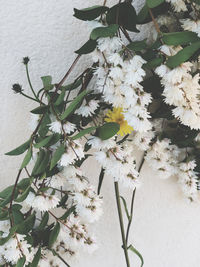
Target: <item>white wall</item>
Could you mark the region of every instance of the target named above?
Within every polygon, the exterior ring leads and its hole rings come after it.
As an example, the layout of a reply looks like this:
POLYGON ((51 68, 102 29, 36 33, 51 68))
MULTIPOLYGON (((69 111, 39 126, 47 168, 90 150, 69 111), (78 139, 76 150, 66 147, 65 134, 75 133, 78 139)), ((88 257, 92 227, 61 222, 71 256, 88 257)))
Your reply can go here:
MULTIPOLYGON (((29 90, 25 76, 25 70, 21 61, 24 56, 29 56, 31 60, 30 68, 33 84, 36 89, 41 88, 40 76, 51 74, 56 83, 62 77, 75 57, 73 51, 79 48, 87 39, 86 25, 73 17, 73 7, 86 7, 101 2, 96 0, 58 0, 0 0, 1 5, 0 14, 0 107, 0 139, 1 143, 0 158, 0 186, 3 188, 14 181, 21 158, 10 157, 4 156, 4 153, 24 142, 30 134, 28 127, 29 111, 33 108, 33 104, 12 92, 10 88, 13 83, 20 82, 27 93, 29 90)), ((146 267, 200 267, 200 255, 199 251, 200 245, 200 206, 196 204, 188 204, 182 196, 175 181, 171 179, 164 181, 158 179, 145 164, 141 177, 143 185, 136 195, 134 219, 130 239, 133 243, 144 256, 146 267)), ((100 242, 100 249, 92 256, 85 256, 80 263, 76 263, 73 267, 89 267, 93 266, 100 267, 119 267, 126 266, 120 246, 121 240, 114 196, 113 183, 112 178, 106 177, 102 192, 104 199, 104 215, 96 227, 96 231, 100 242)), ((99 167, 91 164, 92 168, 89 169, 89 175, 94 184, 98 174, 95 170, 99 167)), ((87 60, 83 58, 75 73, 85 68, 87 60)), ((135 256, 131 257, 132 267, 140 267, 139 262, 135 256)), ((141 4, 142 1, 138 0, 136 4, 141 4)), ((112 0, 109 4, 116 2, 112 0)))

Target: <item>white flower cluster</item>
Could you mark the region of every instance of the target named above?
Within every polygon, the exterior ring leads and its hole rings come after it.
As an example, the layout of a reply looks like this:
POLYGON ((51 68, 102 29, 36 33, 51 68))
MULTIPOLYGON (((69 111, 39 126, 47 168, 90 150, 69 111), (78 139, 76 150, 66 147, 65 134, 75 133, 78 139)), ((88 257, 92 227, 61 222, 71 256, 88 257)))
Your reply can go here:
POLYGON ((181 21, 183 29, 187 31, 191 31, 197 33, 197 34, 200 38, 200 20, 183 19, 182 19, 181 21))
POLYGON ((200 129, 200 102, 199 95, 200 91, 199 78, 199 73, 194 76, 190 74, 192 63, 188 62, 182 63, 182 65, 171 70, 163 64, 156 69, 156 73, 162 78, 161 81, 164 87, 163 95, 165 98, 165 102, 170 105, 175 106, 172 111, 174 116, 180 120, 184 125, 188 126, 192 129, 196 129, 196 130, 200 129))
POLYGON ((187 7, 185 2, 187 1, 181 0, 166 0, 167 2, 171 4, 174 8, 174 9, 176 12, 187 11, 187 7))
POLYGON ((108 140, 103 141, 97 137, 91 137, 88 143, 93 148, 97 150, 95 153, 95 157, 105 171, 106 174, 114 178, 114 180, 122 183, 126 187, 133 189, 139 185, 140 185, 139 174, 136 169, 136 165, 133 159, 133 148, 130 146, 126 146, 125 144, 121 145, 117 145, 114 140, 108 140))
POLYGON ((151 124, 149 121, 150 116, 147 108, 151 101, 151 95, 143 90, 141 83, 146 74, 142 67, 146 62, 140 55, 131 55, 131 59, 125 60, 120 56, 119 52, 123 50, 125 46, 123 44, 120 38, 116 37, 111 38, 102 38, 98 39, 98 48, 93 54, 93 60, 99 62, 99 67, 95 71, 97 78, 96 92, 103 94, 104 101, 107 102, 115 107, 119 107, 123 108, 125 119, 129 125, 133 127, 135 131, 144 132, 151 129, 151 124))
POLYGON ((186 197, 192 201, 197 200, 197 195, 198 193, 197 186, 199 182, 198 183, 198 178, 197 174, 194 170, 196 166, 196 162, 194 160, 182 163, 179 164, 178 179, 178 181, 180 185, 182 191, 186 197))
MULTIPOLYGON (((27 265, 33 261, 35 250, 25 239, 25 236, 20 234, 15 233, 5 244, 0 246, 0 265, 3 265, 9 262, 10 264, 15 265, 19 259, 23 257, 24 255, 26 258, 26 265, 27 265)), ((6 238, 8 236, 10 228, 10 222, 7 220, 3 221, 0 221, 0 226, 1 236, 2 238, 6 238)))
POLYGON ((166 138, 161 141, 157 140, 151 147, 147 152, 147 154, 145 158, 150 167, 154 170, 155 170, 159 178, 166 179, 173 175, 177 174, 177 170, 178 158, 180 151, 177 146, 173 145, 170 144, 170 140, 166 138))

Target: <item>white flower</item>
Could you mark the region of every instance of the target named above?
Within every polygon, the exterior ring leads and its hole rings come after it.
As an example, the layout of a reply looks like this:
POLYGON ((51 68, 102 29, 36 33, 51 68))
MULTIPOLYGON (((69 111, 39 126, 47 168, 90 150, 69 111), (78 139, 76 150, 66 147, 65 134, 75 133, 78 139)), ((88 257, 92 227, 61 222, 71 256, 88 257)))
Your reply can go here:
POLYGON ((51 122, 53 123, 49 124, 49 129, 53 132, 57 133, 61 133, 62 131, 62 126, 60 122, 58 121, 54 121, 56 122, 51 122))
POLYGON ((91 101, 87 102, 84 100, 84 102, 81 106, 81 107, 76 110, 75 113, 79 115, 82 115, 84 117, 92 116, 95 112, 98 107, 99 106, 98 101, 94 100, 89 100, 91 101))
POLYGON ((197 33, 197 34, 200 38, 200 20, 195 20, 195 21, 188 19, 182 19, 181 21, 183 29, 187 31, 191 31, 197 33))
POLYGON ((34 209, 36 209, 40 211, 47 211, 54 208, 58 205, 59 201, 60 201, 58 197, 54 195, 48 195, 45 191, 45 194, 36 196, 35 197, 32 202, 31 205, 34 209))
POLYGON ((66 134, 70 134, 70 133, 75 131, 76 129, 76 125, 72 123, 67 121, 63 126, 63 128, 66 134))
POLYGON ((187 11, 187 7, 184 1, 182 0, 165 0, 170 3, 171 3, 174 8, 176 12, 187 11))

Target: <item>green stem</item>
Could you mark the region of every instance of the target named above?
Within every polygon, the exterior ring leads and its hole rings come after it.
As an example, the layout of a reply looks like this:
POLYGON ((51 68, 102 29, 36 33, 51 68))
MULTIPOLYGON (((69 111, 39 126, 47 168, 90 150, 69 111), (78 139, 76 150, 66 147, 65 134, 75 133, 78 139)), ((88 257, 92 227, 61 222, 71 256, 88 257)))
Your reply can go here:
POLYGON ((39 103, 39 100, 34 90, 31 82, 28 68, 28 64, 26 64, 26 72, 29 85, 33 94, 36 100, 37 98, 38 101, 39 103))
POLYGON ((121 233, 123 245, 124 254, 125 254, 126 263, 127 267, 130 267, 130 264, 129 259, 127 246, 125 237, 125 233, 123 219, 121 206, 120 199, 119 189, 118 182, 114 182, 115 189, 115 193, 117 206, 119 218, 121 233))
POLYGON ((20 94, 27 98, 28 98, 39 103, 40 103, 40 101, 25 94, 21 92, 20 94))

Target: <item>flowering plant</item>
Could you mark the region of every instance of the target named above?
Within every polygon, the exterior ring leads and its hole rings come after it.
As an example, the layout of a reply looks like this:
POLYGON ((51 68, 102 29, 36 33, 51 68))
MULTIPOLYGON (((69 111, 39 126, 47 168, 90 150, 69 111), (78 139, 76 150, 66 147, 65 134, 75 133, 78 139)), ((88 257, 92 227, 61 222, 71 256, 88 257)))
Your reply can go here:
POLYGON ((198 57, 200 52, 200 0, 147 0, 138 14, 130 1, 121 1, 112 7, 107 7, 105 0, 102 6, 95 6, 81 10, 74 9, 74 17, 87 22, 91 32, 89 39, 81 48, 76 51, 77 57, 61 81, 53 85, 51 76, 42 77, 43 88, 38 91, 34 91, 29 74, 29 57, 23 59, 29 84, 33 95, 27 95, 19 84, 13 84, 13 91, 37 103, 37 107, 31 111, 33 132, 26 142, 5 155, 14 156, 25 153, 14 184, 0 192, 0 266, 27 266, 31 267, 60 266, 70 266, 73 259, 81 249, 92 253, 97 247, 95 239, 89 228, 91 224, 97 221, 102 213, 102 199, 100 192, 105 174, 113 178, 126 266, 130 267, 129 251, 133 252, 140 258, 142 267, 144 263, 143 257, 133 245, 129 244, 129 232, 133 216, 133 207, 136 190, 141 183, 140 172, 145 160, 160 178, 165 179, 175 175, 183 193, 190 201, 197 201, 199 197, 200 149, 200 94, 199 75, 200 65, 198 57), (81 168, 83 163, 91 157, 95 157, 101 168, 97 193, 81 168), (70 84, 63 85, 82 55, 91 53, 92 65, 85 70, 70 84), (119 193, 119 184, 129 188, 132 193, 131 208, 129 212, 125 198, 119 193), (144 153, 139 164, 136 164, 135 155, 136 148, 144 153), (129 222, 125 229, 122 206, 129 222), (146 28, 150 29, 144 40, 139 34, 145 32, 146 28))

